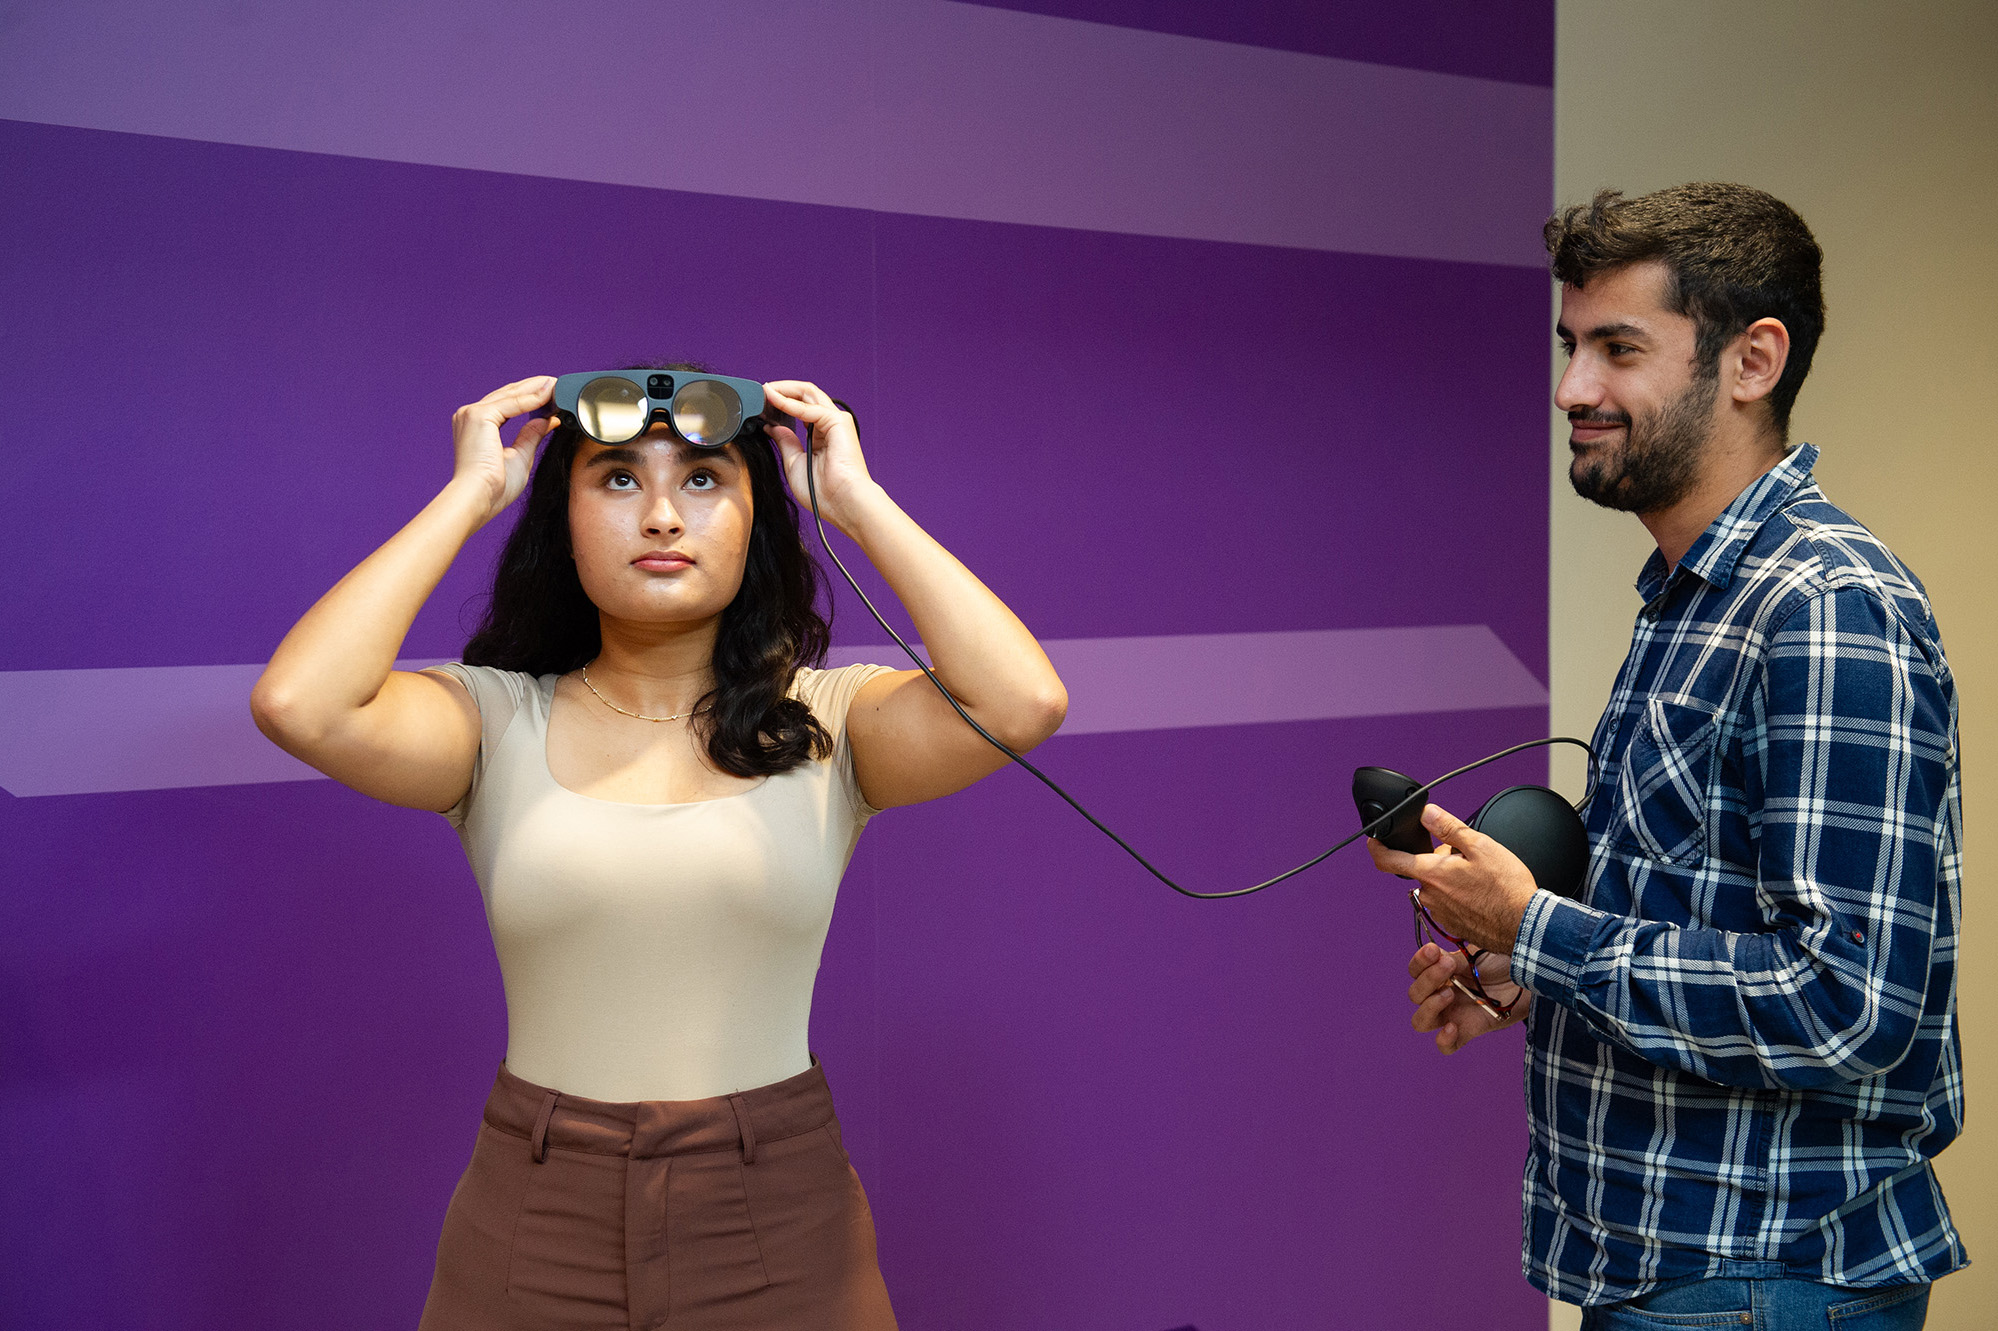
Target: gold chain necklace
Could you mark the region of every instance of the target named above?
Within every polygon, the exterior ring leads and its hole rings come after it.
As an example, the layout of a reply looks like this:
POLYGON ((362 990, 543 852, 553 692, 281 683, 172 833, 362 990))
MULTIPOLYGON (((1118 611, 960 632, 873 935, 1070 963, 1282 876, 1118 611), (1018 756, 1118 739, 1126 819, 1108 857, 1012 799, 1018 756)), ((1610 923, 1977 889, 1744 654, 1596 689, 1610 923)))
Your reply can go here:
POLYGON ((698 708, 681 713, 660 717, 648 716, 625 709, 612 702, 599 692, 588 678, 586 666, 581 669, 581 679, 587 689, 601 702, 612 710, 626 716, 644 721, 657 723, 674 721, 694 715, 698 708))

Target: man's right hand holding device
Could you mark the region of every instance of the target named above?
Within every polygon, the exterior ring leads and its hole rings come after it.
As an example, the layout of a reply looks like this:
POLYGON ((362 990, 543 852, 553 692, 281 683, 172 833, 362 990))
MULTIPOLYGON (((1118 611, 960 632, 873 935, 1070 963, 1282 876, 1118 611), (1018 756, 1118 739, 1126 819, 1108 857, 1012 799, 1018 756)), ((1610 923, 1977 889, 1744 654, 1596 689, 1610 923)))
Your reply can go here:
POLYGON ((1495 1016, 1466 993, 1461 983, 1472 978, 1473 960, 1463 951, 1445 949, 1435 942, 1424 942, 1409 960, 1410 998, 1417 1006, 1411 1022, 1417 1031, 1435 1031, 1438 1050, 1449 1055, 1480 1035, 1521 1022, 1532 997, 1511 981, 1507 963, 1526 905, 1537 889, 1528 866, 1504 846, 1432 803, 1423 810, 1422 824, 1444 843, 1429 854, 1416 855, 1393 849, 1370 837, 1367 846, 1378 869, 1418 880, 1421 903, 1436 923, 1483 952, 1476 959, 1476 976, 1488 996, 1511 1005, 1504 1017, 1495 1016))

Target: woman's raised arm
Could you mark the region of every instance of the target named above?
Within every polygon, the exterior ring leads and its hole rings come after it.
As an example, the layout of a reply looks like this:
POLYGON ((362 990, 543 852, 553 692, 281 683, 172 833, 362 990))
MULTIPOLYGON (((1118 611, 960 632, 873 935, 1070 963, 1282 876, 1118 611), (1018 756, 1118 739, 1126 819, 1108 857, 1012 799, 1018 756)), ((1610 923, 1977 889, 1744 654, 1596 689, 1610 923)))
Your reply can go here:
MULTIPOLYGON (((982 726, 1017 752, 1032 749, 1055 732, 1067 713, 1067 692, 1037 641, 1005 604, 903 511, 868 474, 852 419, 816 386, 799 380, 764 385, 771 403, 809 427, 821 514, 859 545, 908 611, 939 679, 982 726)), ((922 802, 966 787, 1008 762, 1005 757, 969 728, 920 672, 905 671, 872 679, 855 697, 847 721, 862 796, 877 809, 922 802)), ((789 428, 772 429, 794 493, 807 503, 804 446, 789 428)))
POLYGON ((503 446, 498 429, 505 421, 546 404, 555 380, 543 375, 507 385, 453 414, 455 462, 452 480, 420 513, 323 596, 286 635, 251 693, 251 709, 259 729, 287 752, 360 792, 397 805, 443 811, 457 802, 469 787, 480 734, 478 711, 461 686, 440 676, 392 670, 415 616, 471 534, 504 509, 526 486, 536 446, 554 423, 544 418, 526 422, 511 447, 503 446))

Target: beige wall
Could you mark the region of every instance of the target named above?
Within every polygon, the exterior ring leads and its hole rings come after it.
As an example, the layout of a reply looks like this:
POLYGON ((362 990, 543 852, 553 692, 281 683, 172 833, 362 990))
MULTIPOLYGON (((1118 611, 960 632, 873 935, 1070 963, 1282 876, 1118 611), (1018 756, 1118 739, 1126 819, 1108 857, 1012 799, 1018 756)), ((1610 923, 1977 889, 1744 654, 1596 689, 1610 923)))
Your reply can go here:
MULTIPOLYGON (((1819 0, 1679 0, 1658 6, 1611 0, 1560 0, 1558 25, 1556 182, 1560 201, 1579 201, 1602 185, 1638 192, 1695 179, 1728 179, 1763 187, 1800 210, 1825 250, 1829 328, 1793 416, 1792 438, 1822 447, 1818 474, 1829 496, 1871 527, 1926 580, 1961 693, 1966 827, 1966 953, 1960 1011, 1968 1072, 1969 1128, 1937 1166, 1976 1265, 1937 1284, 1928 1326, 1944 1330, 1992 1327, 1998 1299, 1998 1083, 1998 918, 1984 890, 1998 808, 1998 638, 1992 626, 1998 557, 1998 103, 1998 5, 1989 0, 1835 3, 1819 0)), ((1565 428, 1552 432, 1551 667, 1555 734, 1589 734, 1623 654, 1638 603, 1630 583, 1651 545, 1634 519, 1587 506, 1566 485, 1565 428)), ((1552 1327, 1579 1326, 1572 1309, 1556 1305, 1552 1327)), ((1565 788, 1579 789, 1579 765, 1555 769, 1565 788)))

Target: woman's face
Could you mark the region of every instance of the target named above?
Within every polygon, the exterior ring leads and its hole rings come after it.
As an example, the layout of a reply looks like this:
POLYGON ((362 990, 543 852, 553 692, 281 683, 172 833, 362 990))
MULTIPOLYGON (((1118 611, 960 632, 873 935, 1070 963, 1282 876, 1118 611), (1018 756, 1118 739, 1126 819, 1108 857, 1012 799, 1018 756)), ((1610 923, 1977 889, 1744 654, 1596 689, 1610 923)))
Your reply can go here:
POLYGON ((735 447, 701 451, 673 438, 662 424, 630 443, 609 447, 583 437, 571 464, 568 518, 575 561, 583 590, 600 611, 613 618, 641 623, 690 622, 716 617, 732 602, 742 582, 753 515, 750 476, 735 447))

